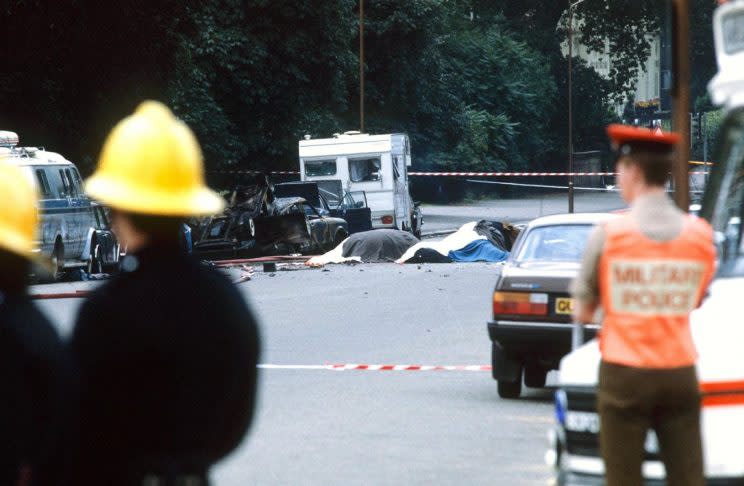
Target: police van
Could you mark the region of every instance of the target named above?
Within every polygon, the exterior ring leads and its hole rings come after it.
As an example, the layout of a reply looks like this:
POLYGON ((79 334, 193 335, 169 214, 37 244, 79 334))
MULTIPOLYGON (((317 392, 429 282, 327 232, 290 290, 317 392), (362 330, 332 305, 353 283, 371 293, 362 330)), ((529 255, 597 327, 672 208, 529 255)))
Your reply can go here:
POLYGON ((299 142, 300 173, 302 181, 315 182, 323 189, 329 188, 328 183, 337 183, 345 193, 364 194, 363 198, 354 199, 366 199, 368 206, 371 210, 373 228, 391 228, 409 231, 418 236, 423 222, 419 208, 414 203, 409 192, 408 167, 412 166, 409 138, 404 134, 392 134, 374 135, 350 131, 324 139, 311 139, 309 135, 299 142))
POLYGON ((19 147, 17 133, 0 130, 0 149, 4 161, 20 167, 37 189, 39 196, 38 206, 40 225, 36 251, 51 260, 56 279, 68 269, 82 267, 91 272, 98 273, 116 266, 119 260, 119 246, 110 230, 105 209, 85 195, 81 177, 75 165, 61 155, 38 147, 19 147))
MULTIPOLYGON (((744 360, 741 355, 741 344, 744 340, 744 320, 741 316, 741 298, 744 291, 744 234, 741 223, 744 213, 744 34, 744 0, 724 3, 713 16, 719 72, 708 87, 713 101, 726 107, 727 114, 719 135, 721 142, 717 164, 713 169, 705 194, 700 215, 712 224, 718 255, 718 269, 704 302, 690 317, 692 336, 699 355, 697 367, 701 396, 701 423, 706 483, 720 485, 744 485, 744 458, 741 453, 744 448, 744 360)), ((551 435, 551 446, 545 459, 556 468, 558 485, 603 485, 604 466, 599 448, 600 421, 595 409, 600 352, 596 340, 590 340, 562 359, 560 369, 559 388, 556 394, 556 426, 551 435)), ((665 472, 656 435, 649 429, 646 436, 643 468, 644 484, 665 484, 665 472)))

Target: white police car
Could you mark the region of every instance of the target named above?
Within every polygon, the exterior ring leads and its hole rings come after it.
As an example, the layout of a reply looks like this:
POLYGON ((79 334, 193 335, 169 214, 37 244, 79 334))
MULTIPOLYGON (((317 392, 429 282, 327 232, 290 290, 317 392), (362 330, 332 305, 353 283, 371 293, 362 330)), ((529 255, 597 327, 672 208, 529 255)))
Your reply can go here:
MULTIPOLYGON (((703 397, 701 419, 706 482, 715 485, 744 484, 744 384, 744 360, 742 356, 744 329, 740 300, 744 294, 744 237, 740 220, 744 217, 744 0, 737 0, 723 5, 717 9, 714 19, 717 52, 720 71, 709 86, 713 98, 717 103, 726 105, 727 115, 721 130, 722 149, 705 193, 700 215, 710 221, 714 229, 719 258, 717 274, 702 306, 691 315, 692 334, 699 354, 697 368, 703 397)), ((552 444, 547 456, 548 462, 556 467, 558 483, 562 485, 603 484, 604 466, 600 455, 598 437, 601 432, 595 405, 600 354, 597 343, 593 340, 572 352, 561 361, 559 389, 556 393, 556 427, 551 436, 552 444)), ((650 430, 647 435, 643 473, 646 484, 665 484, 665 473, 655 435, 650 430)))

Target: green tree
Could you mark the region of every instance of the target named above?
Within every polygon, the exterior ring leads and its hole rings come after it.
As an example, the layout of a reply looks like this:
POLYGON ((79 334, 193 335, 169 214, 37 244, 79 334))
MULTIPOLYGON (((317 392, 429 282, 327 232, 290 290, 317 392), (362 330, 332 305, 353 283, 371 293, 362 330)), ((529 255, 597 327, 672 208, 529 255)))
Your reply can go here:
MULTIPOLYGON (((123 0, 114 6, 91 0, 59 0, 52 9, 40 0, 7 0, 0 9, 0 18, 9 41, 3 44, 4 76, 0 78, 0 125, 19 131, 24 143, 53 147, 90 171, 109 129, 146 97, 164 100, 193 127, 203 146, 208 169, 234 167, 249 169, 295 168, 297 164, 297 142, 305 133, 317 137, 358 127, 358 1, 218 0, 198 3, 169 0, 123 0)), ((566 5, 562 2, 487 0, 366 0, 366 130, 372 132, 409 132, 417 166, 447 169, 509 169, 561 167, 566 148, 566 62, 562 52, 566 5)), ((578 151, 602 145, 604 124, 612 119, 607 101, 626 92, 648 52, 644 34, 658 27, 658 3, 654 0, 587 0, 577 9, 576 22, 583 24, 584 43, 600 48, 600 39, 609 39, 617 67, 607 81, 576 60, 574 74, 574 142, 578 151)), ((693 0, 693 94, 700 97, 714 69, 709 23, 713 0, 693 0)))
POLYGON ((547 151, 545 118, 555 93, 543 57, 525 44, 515 40, 500 16, 486 26, 470 22, 461 4, 449 2, 413 1, 401 6, 398 2, 374 1, 369 7, 367 71, 368 84, 369 125, 382 131, 406 130, 410 132, 419 165, 437 168, 483 170, 525 167, 547 151))

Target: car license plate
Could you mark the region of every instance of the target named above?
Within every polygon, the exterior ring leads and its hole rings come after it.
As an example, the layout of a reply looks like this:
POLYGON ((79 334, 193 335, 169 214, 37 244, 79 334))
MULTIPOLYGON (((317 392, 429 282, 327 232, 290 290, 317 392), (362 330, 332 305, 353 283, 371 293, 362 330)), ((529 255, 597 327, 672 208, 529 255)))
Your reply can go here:
POLYGON ((572 314, 573 310, 573 299, 569 298, 557 298, 555 304, 555 313, 558 314, 564 314, 562 315, 572 314))

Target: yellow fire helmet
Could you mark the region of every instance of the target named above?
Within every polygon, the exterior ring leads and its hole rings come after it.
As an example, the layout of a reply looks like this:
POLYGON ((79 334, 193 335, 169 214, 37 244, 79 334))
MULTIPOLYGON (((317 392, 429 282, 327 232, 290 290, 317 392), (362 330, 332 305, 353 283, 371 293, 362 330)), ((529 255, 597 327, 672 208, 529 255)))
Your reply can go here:
POLYGON ((104 145, 96 172, 86 181, 86 193, 116 209, 130 212, 163 216, 195 216, 216 214, 224 208, 225 200, 205 185, 201 150, 194 135, 184 122, 179 121, 164 104, 154 101, 144 101, 137 109, 135 113, 119 122, 110 133, 104 145))
POLYGON ((28 177, 17 167, 4 160, 4 156, 0 154, 0 192, 3 196, 4 203, 0 206, 0 248, 14 253, 31 260, 36 258, 33 253, 38 221, 37 203, 38 199, 36 189, 28 177))

